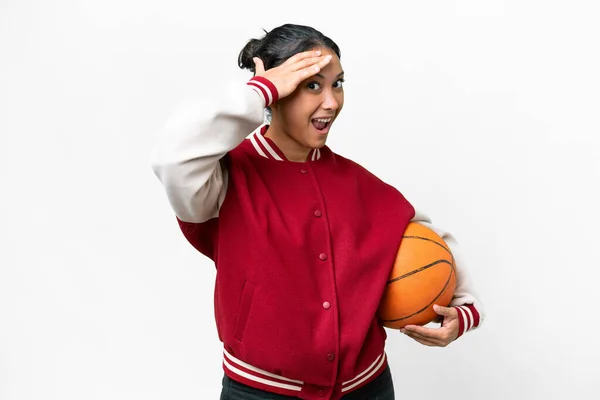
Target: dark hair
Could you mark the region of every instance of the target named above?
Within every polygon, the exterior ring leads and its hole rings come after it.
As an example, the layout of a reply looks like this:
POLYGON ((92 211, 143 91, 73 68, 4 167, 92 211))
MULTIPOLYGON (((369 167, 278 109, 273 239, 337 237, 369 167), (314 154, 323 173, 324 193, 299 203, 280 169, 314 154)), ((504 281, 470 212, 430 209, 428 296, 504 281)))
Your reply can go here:
POLYGON ((238 64, 241 69, 248 69, 254 74, 256 68, 252 57, 259 57, 262 61, 266 70, 278 66, 297 53, 307 51, 319 47, 325 47, 331 49, 341 59, 340 49, 334 41, 317 30, 309 26, 290 24, 284 24, 268 32, 265 29, 265 35, 260 39, 251 39, 240 52, 238 58, 238 64))

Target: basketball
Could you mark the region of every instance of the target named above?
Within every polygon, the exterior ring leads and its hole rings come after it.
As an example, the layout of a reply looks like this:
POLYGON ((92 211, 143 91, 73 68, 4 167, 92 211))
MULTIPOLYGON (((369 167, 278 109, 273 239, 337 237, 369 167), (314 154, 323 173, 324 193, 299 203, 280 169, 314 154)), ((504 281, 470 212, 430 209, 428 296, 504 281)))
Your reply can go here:
POLYGON ((433 305, 448 306, 454 294, 456 283, 456 270, 453 256, 446 242, 438 235, 430 229, 415 222, 410 222, 405 231, 388 281, 378 311, 378 316, 384 326, 395 329, 399 329, 407 325, 426 325, 434 320, 439 316, 433 309, 433 305))

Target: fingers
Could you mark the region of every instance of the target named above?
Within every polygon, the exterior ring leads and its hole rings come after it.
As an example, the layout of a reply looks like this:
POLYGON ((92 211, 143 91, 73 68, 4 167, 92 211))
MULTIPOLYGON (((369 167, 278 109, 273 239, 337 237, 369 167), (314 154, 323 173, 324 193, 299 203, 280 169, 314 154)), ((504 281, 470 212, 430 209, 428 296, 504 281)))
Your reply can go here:
POLYGON ((328 55, 323 58, 317 61, 317 62, 298 71, 303 79, 305 79, 316 74, 320 72, 320 70, 324 67, 330 62, 332 57, 328 55))
POLYGON ((436 329, 426 328, 421 326, 415 325, 408 325, 402 329, 401 328, 401 332, 408 334, 412 334, 419 337, 429 340, 436 340, 443 339, 444 333, 443 328, 436 329))
POLYGON ((292 71, 297 71, 301 80, 316 74, 330 62, 333 56, 329 55, 320 55, 323 53, 319 50, 314 51, 310 51, 299 53, 293 56, 284 64, 288 63, 292 71))
POLYGON ((331 55, 327 55, 323 56, 319 56, 306 58, 299 61, 290 66, 292 68, 297 71, 309 68, 313 66, 318 66, 316 67, 322 68, 328 64, 331 61, 332 57, 331 55))
POLYGON ((458 314, 457 310, 451 307, 445 307, 435 304, 433 307, 434 310, 438 315, 446 317, 451 317, 455 318, 459 315, 458 314))
POLYGON ((285 62, 283 64, 293 65, 294 64, 307 58, 313 57, 317 57, 321 56, 321 51, 319 50, 309 50, 311 51, 307 51, 299 53, 298 53, 291 57, 285 62))
POLYGON ((262 61, 259 57, 254 57, 253 60, 255 64, 255 75, 261 75, 265 72, 264 65, 262 61))
POLYGON ((427 328, 416 325, 408 325, 399 331, 414 339, 419 341, 420 343, 442 347, 446 346, 456 338, 455 329, 452 327, 444 327, 436 329, 427 328))
POLYGON ((441 328, 437 329, 427 328, 420 326, 408 326, 404 328, 404 331, 413 334, 418 337, 429 340, 435 341, 444 340, 447 334, 446 329, 441 328))
POLYGON ((429 336, 418 332, 406 330, 402 330, 403 333, 420 343, 429 345, 434 346, 438 346, 443 347, 443 341, 436 337, 429 336))
POLYGON ((400 330, 403 331, 415 332, 426 336, 430 336, 435 337, 438 333, 440 329, 436 329, 428 328, 418 325, 406 325, 405 327, 400 330))
POLYGON ((444 347, 448 344, 444 342, 435 338, 430 337, 413 331, 402 330, 403 333, 414 340, 422 344, 433 347, 444 347))

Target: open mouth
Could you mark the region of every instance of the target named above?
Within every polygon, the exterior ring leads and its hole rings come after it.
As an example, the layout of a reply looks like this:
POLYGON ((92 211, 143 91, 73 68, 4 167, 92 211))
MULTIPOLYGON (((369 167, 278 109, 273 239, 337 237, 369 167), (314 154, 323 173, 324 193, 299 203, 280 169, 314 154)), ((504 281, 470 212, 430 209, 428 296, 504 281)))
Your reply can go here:
POLYGON ((330 118, 316 118, 311 120, 312 124, 318 132, 323 134, 328 132, 326 131, 328 131, 332 121, 332 120, 331 116, 330 118))

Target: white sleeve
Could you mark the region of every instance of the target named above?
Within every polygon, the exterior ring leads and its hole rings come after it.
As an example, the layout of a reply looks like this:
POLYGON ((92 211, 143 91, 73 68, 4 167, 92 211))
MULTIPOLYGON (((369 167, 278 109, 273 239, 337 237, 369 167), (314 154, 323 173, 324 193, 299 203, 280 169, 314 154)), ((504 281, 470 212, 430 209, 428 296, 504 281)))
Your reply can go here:
POLYGON ((459 315, 463 318, 461 326, 464 325, 464 329, 460 334, 480 326, 485 317, 485 310, 466 267, 462 256, 460 247, 454 236, 450 232, 433 225, 431 220, 427 215, 417 209, 411 222, 416 222, 427 227, 436 233, 446 242, 450 249, 454 258, 456 270, 456 286, 454 295, 449 306, 458 308, 459 315))
POLYGON ((228 84, 216 96, 182 104, 172 114, 159 134, 152 156, 152 167, 155 174, 164 186, 169 202, 177 217, 183 221, 197 223, 206 221, 218 215, 218 211, 224 199, 227 188, 227 170, 220 161, 227 153, 239 145, 244 139, 264 122, 264 109, 271 102, 252 84, 228 84))

